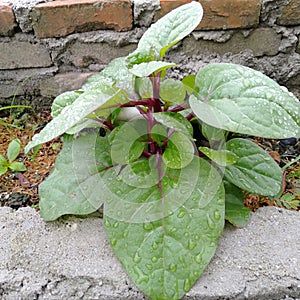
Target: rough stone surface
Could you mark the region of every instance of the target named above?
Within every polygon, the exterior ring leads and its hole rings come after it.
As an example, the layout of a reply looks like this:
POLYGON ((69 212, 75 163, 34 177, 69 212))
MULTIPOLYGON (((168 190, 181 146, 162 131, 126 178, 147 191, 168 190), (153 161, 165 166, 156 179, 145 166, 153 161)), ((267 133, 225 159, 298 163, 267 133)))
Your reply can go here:
MULTIPOLYGON (((30 208, 23 208, 13 212, 10 208, 0 208, 0 295, 2 300, 35 299, 55 300, 60 299, 100 299, 104 300, 117 299, 146 299, 138 290, 129 278, 112 252, 106 237, 101 218, 80 218, 70 217, 51 223, 44 223, 37 212, 30 208)), ((299 232, 300 220, 299 212, 267 207, 259 210, 252 215, 250 223, 247 227, 235 230, 232 226, 227 225, 219 243, 215 256, 202 277, 183 299, 205 299, 210 300, 233 299, 252 299, 267 300, 300 299, 300 275, 299 262, 300 236, 299 232)))
POLYGON ((104 0, 87 0, 83 1, 79 0, 71 0, 67 1, 60 0, 52 2, 40 4, 35 7, 32 16, 34 20, 34 25, 33 25, 36 36, 40 38, 65 36, 75 32, 81 32, 102 29, 113 29, 119 31, 130 30, 132 27, 132 15, 130 1, 128 0, 114 0, 110 1, 104 0))
POLYGON ((14 13, 12 7, 9 5, 2 5, 0 1, 0 36, 3 35, 11 35, 13 32, 16 25, 14 13))
MULTIPOLYGON (((281 42, 281 36, 274 31, 270 28, 257 28, 252 31, 245 37, 242 32, 238 32, 233 34, 225 43, 217 43, 214 41, 210 41, 199 39, 196 41, 191 37, 186 39, 183 43, 183 52, 188 55, 194 55, 206 53, 217 53, 221 55, 228 53, 236 54, 244 51, 251 50, 254 56, 272 55, 276 55, 281 42)), ((197 38, 197 31, 193 36, 197 38)))
POLYGON ((158 0, 133 0, 133 6, 134 24, 138 26, 150 26, 153 21, 154 20, 156 11, 160 8, 160 1, 158 0))
POLYGON ((46 48, 42 45, 36 44, 32 44, 27 42, 13 41, 8 42, 4 42, 0 43, 0 69, 12 69, 27 68, 44 67, 51 66, 52 62, 49 54, 46 48))
POLYGON ((40 85, 41 95, 47 97, 55 97, 62 93, 66 91, 72 91, 78 89, 86 82, 87 78, 93 74, 95 74, 90 72, 84 73, 72 72, 68 72, 70 73, 58 74, 56 75, 48 78, 42 81, 40 85))
MULTIPOLYGON (((204 10, 204 15, 203 19, 197 28, 206 30, 217 29, 247 28, 259 24, 260 8, 261 0, 250 0, 252 1, 244 0, 200 0, 204 10)), ((156 19, 158 19, 173 9, 183 4, 191 2, 191 0, 161 0, 160 3, 161 8, 156 15, 156 19)))
POLYGON ((287 4, 287 5, 282 7, 281 13, 278 19, 278 24, 283 25, 299 25, 300 23, 300 4, 299 0, 290 0, 287 4))
POLYGON ((61 58, 63 61, 73 65, 80 68, 86 68, 91 65, 99 64, 102 65, 102 68, 110 62, 114 58, 127 55, 136 48, 136 45, 130 45, 122 47, 123 48, 118 47, 114 47, 106 43, 84 43, 75 41, 75 43, 71 45, 61 58))

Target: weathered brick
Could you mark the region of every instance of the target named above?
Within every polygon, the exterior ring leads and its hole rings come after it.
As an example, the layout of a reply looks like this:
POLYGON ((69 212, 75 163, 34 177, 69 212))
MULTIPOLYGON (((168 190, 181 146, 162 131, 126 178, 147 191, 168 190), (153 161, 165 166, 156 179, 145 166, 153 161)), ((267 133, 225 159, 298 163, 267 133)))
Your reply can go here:
POLYGON ((35 34, 40 38, 65 36, 75 32, 82 32, 103 29, 112 29, 118 31, 125 31, 131 29, 133 20, 130 0, 69 0, 67 1, 61 0, 50 2, 37 5, 33 10, 34 28, 35 34))
POLYGON ((12 7, 9 5, 2 5, 0 2, 0 35, 4 36, 12 34, 16 25, 14 13, 12 7))
MULTIPOLYGON (((202 4, 204 11, 204 15, 202 20, 200 24, 197 28, 199 30, 230 29, 237 28, 246 28, 250 27, 259 23, 259 19, 261 6, 261 0, 214 0, 196 0, 202 4)), ((191 2, 191 0, 161 0, 160 2, 161 8, 156 15, 156 20, 166 14, 173 9, 183 4, 191 2)))
POLYGON ((296 25, 300 24, 300 1, 298 0, 289 0, 287 5, 282 7, 281 13, 278 19, 277 18, 277 23, 281 25, 296 25))
POLYGON ((43 45, 37 44, 32 44, 28 42, 12 41, 10 42, 4 42, 0 43, 0 69, 15 69, 24 68, 47 67, 52 64, 50 56, 47 50, 43 45))

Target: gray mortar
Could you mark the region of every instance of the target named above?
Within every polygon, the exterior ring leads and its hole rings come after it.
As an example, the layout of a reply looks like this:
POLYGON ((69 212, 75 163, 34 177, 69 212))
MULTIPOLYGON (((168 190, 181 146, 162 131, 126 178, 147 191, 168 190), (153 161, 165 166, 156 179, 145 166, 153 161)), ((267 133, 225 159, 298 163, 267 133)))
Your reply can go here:
MULTIPOLYGON (((45 223, 36 211, 30 208, 23 208, 13 212, 10 208, 0 208, 0 296, 2 300, 35 299, 43 300, 78 299, 100 299, 104 300, 117 299, 146 299, 129 278, 112 252, 106 237, 101 219, 96 217, 86 218, 69 217, 50 223, 45 223)), ((251 215, 251 220, 247 227, 236 229, 227 224, 223 235, 220 240, 215 256, 201 278, 183 299, 228 300, 236 299, 279 300, 295 299, 300 300, 300 232, 300 212, 283 210, 272 207, 265 207, 251 215)))

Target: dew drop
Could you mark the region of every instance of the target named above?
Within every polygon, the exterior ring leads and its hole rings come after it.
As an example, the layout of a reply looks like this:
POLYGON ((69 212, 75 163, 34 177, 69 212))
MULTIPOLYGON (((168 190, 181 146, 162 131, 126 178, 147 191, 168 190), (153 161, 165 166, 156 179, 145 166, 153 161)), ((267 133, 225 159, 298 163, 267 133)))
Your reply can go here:
POLYGON ((149 231, 153 229, 153 224, 151 223, 145 223, 143 226, 143 228, 147 231, 149 231))
POLYGON ((191 283, 189 279, 186 279, 184 282, 184 291, 187 292, 189 291, 191 287, 191 283))
POLYGON ((221 216, 220 212, 218 211, 220 210, 215 210, 214 214, 214 218, 217 220, 220 220, 221 216))
POLYGON ((111 227, 111 225, 107 218, 106 217, 104 223, 105 227, 109 227, 107 228, 111 227))
POLYGON ((156 262, 158 261, 158 258, 154 256, 155 257, 152 257, 151 261, 155 263, 156 262))
POLYGON ((188 242, 188 248, 189 250, 193 250, 196 246, 197 245, 191 238, 188 242))
MULTIPOLYGON (((152 269, 153 271, 153 265, 149 264, 146 264, 146 268, 151 271, 152 269)), ((152 275, 152 274, 151 273, 151 275, 152 275)))
POLYGON ((171 263, 170 265, 169 263, 168 269, 173 272, 175 272, 177 269, 177 265, 173 263, 171 263))
POLYGON ((185 210, 180 210, 178 214, 177 215, 178 218, 183 218, 185 216, 186 212, 185 210))
POLYGON ((215 228, 215 224, 214 223, 210 217, 211 216, 207 215, 207 222, 208 226, 210 229, 214 229, 215 228))
POLYGON ((158 244, 155 242, 153 242, 152 247, 153 250, 156 250, 158 248, 158 244))
POLYGON ((136 253, 133 260, 135 263, 139 263, 141 261, 141 257, 137 254, 139 253, 136 253))
POLYGON ((199 265, 202 261, 202 256, 200 252, 197 256, 196 254, 195 260, 199 265))
POLYGON ((117 222, 115 222, 113 226, 114 228, 118 228, 119 227, 119 223, 117 222))

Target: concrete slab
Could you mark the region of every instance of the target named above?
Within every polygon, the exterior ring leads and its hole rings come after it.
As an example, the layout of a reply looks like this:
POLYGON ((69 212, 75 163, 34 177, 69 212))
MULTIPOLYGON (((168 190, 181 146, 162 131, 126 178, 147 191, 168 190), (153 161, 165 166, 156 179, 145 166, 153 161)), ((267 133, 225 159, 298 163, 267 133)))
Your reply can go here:
MULTIPOLYGON (((0 298, 4 300, 33 299, 57 300, 62 299, 146 299, 138 290, 126 274, 110 248, 100 218, 78 218, 72 217, 51 223, 45 223, 36 211, 30 208, 24 208, 14 211, 9 208, 0 208, 0 298)), ((252 299, 267 300, 300 299, 300 213, 271 207, 260 208, 256 213, 252 214, 250 223, 246 228, 236 229, 227 224, 214 258, 201 278, 183 299, 205 299, 209 300, 226 299, 252 299)))

